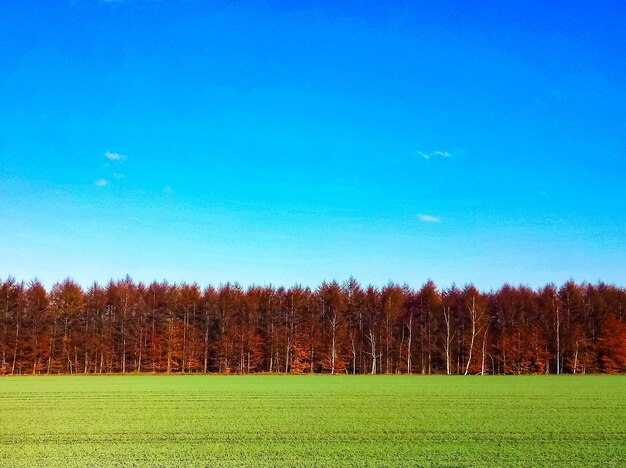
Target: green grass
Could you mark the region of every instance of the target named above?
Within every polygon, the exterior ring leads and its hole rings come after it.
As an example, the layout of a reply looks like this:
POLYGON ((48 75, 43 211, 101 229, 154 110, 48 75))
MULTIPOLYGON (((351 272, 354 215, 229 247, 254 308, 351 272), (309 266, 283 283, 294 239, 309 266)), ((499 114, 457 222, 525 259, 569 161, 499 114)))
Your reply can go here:
POLYGON ((419 376, 255 376, 98 376, 12 377, 0 378, 0 466, 228 466, 232 465, 351 466, 547 466, 564 465, 626 466, 626 376, 423 377, 419 376))

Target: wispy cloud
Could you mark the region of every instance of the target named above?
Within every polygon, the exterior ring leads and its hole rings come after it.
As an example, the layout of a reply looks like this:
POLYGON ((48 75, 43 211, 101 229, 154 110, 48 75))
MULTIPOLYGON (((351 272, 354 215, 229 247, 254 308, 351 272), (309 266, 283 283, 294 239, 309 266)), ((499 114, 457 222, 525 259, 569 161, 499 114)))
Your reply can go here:
POLYGON ((116 152, 105 152, 104 155, 106 158, 112 161, 122 161, 126 159, 126 155, 121 154, 116 152))
POLYGON ((173 191, 171 187, 167 186, 163 188, 163 193, 166 194, 171 194, 173 191))
POLYGON ((108 185, 108 181, 105 179, 99 179, 94 182, 94 184, 98 187, 103 187, 108 185))
POLYGON ((119 180, 124 179, 126 178, 125 174, 116 172, 113 172, 112 175, 114 178, 119 180))
POLYGON ((423 152, 418 150, 417 153, 423 158, 427 160, 434 158, 446 158, 453 157, 451 153, 447 151, 435 151, 428 153, 423 152))
POLYGON ((437 223, 441 221, 441 218, 435 216, 419 213, 418 212, 417 216, 420 221, 428 223, 437 223))

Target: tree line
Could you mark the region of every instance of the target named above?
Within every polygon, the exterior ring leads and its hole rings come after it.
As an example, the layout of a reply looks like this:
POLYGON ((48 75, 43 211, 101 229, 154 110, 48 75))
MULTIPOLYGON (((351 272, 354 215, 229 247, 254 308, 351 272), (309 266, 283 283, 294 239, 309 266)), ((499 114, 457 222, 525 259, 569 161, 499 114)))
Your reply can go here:
POLYGON ((49 291, 37 280, 25 284, 10 277, 0 283, 0 373, 6 374, 195 373, 293 373, 368 374, 389 373, 438 374, 553 374, 618 373, 626 370, 626 289, 606 284, 577 284, 571 281, 559 287, 548 285, 539 289, 506 285, 496 291, 482 292, 471 285, 440 290, 430 280, 418 290, 392 283, 382 288, 362 287, 354 278, 344 283, 325 282, 315 290, 297 285, 292 287, 253 286, 246 288, 230 283, 204 289, 195 284, 137 283, 128 277, 105 285, 94 284, 85 289, 69 278, 54 285, 49 291))

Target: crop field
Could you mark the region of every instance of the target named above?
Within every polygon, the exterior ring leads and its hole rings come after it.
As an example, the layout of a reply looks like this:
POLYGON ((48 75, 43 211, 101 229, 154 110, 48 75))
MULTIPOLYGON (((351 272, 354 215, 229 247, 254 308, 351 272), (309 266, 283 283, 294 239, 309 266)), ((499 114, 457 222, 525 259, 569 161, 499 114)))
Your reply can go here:
POLYGON ((622 376, 513 376, 509 377, 405 376, 296 376, 270 375, 230 376, 102 376, 0 377, 0 466, 421 466, 573 466, 626 466, 626 378, 622 376))

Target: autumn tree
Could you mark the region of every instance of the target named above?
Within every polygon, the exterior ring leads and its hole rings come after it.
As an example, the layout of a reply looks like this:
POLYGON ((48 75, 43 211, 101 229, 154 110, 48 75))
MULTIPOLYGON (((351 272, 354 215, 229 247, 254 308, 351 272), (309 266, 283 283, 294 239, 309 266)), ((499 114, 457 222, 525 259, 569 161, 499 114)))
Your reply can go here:
POLYGON ((560 288, 550 284, 538 290, 507 285, 486 294, 469 285, 462 290, 453 286, 440 292, 430 280, 417 290, 393 284, 381 288, 363 287, 353 278, 341 285, 335 281, 323 284, 316 291, 297 285, 292 287, 252 286, 246 289, 231 283, 202 290, 198 285, 154 282, 146 286, 128 277, 101 285, 94 283, 85 290, 70 279, 54 284, 48 292, 38 280, 27 284, 9 278, 0 282, 0 369, 3 374, 146 372, 211 372, 234 373, 267 372, 316 373, 393 373, 502 374, 624 372, 626 304, 626 290, 613 285, 564 283, 560 288))
POLYGON ((607 317, 604 322, 601 331, 602 334, 600 352, 600 359, 603 371, 607 373, 618 373, 626 370, 626 323, 618 320, 615 314, 611 313, 607 317))

